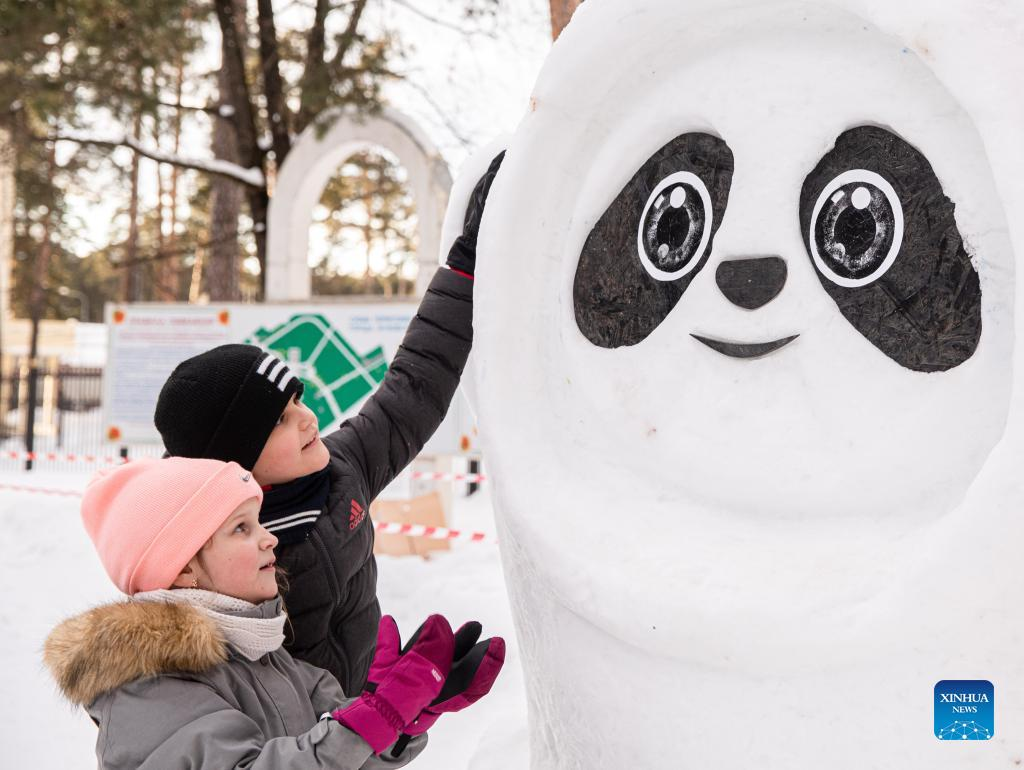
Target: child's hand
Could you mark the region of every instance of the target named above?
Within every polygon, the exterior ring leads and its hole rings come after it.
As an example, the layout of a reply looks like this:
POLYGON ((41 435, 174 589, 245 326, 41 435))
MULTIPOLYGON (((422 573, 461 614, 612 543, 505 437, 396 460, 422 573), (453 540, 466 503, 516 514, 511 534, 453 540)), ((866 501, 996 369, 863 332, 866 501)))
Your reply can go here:
POLYGON ((455 635, 455 655, 452 668, 440 693, 430 705, 422 711, 416 719, 404 727, 403 733, 411 737, 425 733, 443 713, 457 712, 473 704, 489 692, 503 665, 505 657, 505 642, 501 636, 478 641, 482 629, 480 623, 473 621, 462 626, 455 635))
MULTIPOLYGON (((479 622, 472 621, 463 625, 453 636, 453 657, 450 671, 443 687, 435 699, 401 729, 403 734, 394 747, 392 756, 399 756, 411 737, 422 735, 445 713, 457 712, 473 704, 489 692, 503 665, 505 656, 505 642, 500 636, 478 641, 483 629, 479 622)), ((417 629, 403 649, 397 624, 391 616, 384 616, 380 621, 376 651, 369 671, 366 690, 373 694, 395 665, 416 644, 435 615, 417 629)))
MULTIPOLYGON (((364 690, 373 693, 378 685, 402 655, 400 634, 393 616, 384 615, 379 622, 378 635, 373 659, 367 677, 367 681, 364 690)), ((413 643, 423 628, 422 625, 408 644, 413 643)))
MULTIPOLYGON (((374 752, 378 754, 395 742, 404 726, 414 720, 438 695, 451 668, 455 644, 454 636, 448 623, 441 615, 431 615, 395 660, 392 655, 397 645, 387 645, 383 648, 391 666, 384 667, 384 657, 379 665, 376 657, 370 674, 378 679, 372 689, 368 688, 357 701, 346 707, 332 712, 331 716, 367 741, 374 752)), ((397 631, 393 619, 387 617, 381 622, 382 630, 378 634, 390 639, 391 629, 397 644, 397 631)))

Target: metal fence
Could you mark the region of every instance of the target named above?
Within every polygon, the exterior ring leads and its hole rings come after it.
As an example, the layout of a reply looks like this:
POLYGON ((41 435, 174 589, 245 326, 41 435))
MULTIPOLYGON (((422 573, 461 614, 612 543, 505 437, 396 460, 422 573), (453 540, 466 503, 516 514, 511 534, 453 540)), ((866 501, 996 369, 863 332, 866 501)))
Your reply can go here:
POLYGON ((105 440, 101 418, 102 368, 66 365, 55 358, 40 359, 36 371, 34 415, 30 421, 29 397, 32 374, 28 359, 23 357, 5 357, 0 367, 0 469, 41 467, 44 463, 47 468, 83 468, 81 460, 86 456, 99 457, 126 455, 128 450, 105 440), (27 456, 30 451, 39 457, 35 458, 27 456))

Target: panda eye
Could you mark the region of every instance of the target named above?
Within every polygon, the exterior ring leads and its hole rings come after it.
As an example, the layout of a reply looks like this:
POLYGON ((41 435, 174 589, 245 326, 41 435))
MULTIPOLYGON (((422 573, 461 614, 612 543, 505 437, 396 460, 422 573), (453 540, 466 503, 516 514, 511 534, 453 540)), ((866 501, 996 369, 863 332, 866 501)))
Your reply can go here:
POLYGON ((707 261, 712 250, 715 230, 720 226, 726 210, 733 171, 733 154, 722 138, 697 131, 677 136, 648 158, 614 199, 595 223, 582 248, 573 283, 573 302, 578 329, 592 344, 611 349, 641 343, 666 319, 707 261))
POLYGON ((980 279, 957 223, 954 207, 925 154, 900 136, 879 126, 863 125, 843 131, 806 177, 800 193, 799 211, 800 227, 808 253, 823 288, 852 327, 891 360, 908 369, 923 372, 947 371, 970 359, 977 347, 982 331, 980 279))
POLYGON ((665 177, 650 195, 645 207, 637 237, 638 254, 645 270, 658 281, 673 281, 689 273, 700 263, 711 236, 712 210, 710 196, 706 186, 694 173, 678 172, 665 177))
POLYGON ((902 244, 904 226, 903 209, 895 190, 883 177, 871 171, 856 169, 841 173, 825 186, 815 204, 811 218, 811 228, 808 239, 815 263, 822 275, 837 285, 850 288, 864 286, 880 278, 895 262, 902 244))

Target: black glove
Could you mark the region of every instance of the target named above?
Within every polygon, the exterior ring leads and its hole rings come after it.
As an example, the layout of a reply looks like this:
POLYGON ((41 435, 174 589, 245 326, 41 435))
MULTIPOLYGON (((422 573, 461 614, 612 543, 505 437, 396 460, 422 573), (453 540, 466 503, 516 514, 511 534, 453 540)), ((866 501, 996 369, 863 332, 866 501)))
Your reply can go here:
POLYGON ((491 162, 487 170, 475 186, 470 197, 465 216, 463 232, 454 242, 448 254, 446 263, 450 268, 469 275, 474 275, 475 269, 477 238, 486 200, 491 186, 506 153, 502 151, 491 162))

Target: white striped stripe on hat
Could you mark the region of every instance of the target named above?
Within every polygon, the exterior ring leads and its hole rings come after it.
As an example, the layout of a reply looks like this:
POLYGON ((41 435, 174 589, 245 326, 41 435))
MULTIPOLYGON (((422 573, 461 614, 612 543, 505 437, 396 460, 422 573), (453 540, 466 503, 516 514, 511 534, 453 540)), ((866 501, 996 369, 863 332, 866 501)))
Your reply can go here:
POLYGON ((283 392, 288 384, 295 376, 285 363, 276 356, 268 353, 262 360, 256 370, 257 374, 265 376, 272 384, 276 384, 279 390, 283 392))

